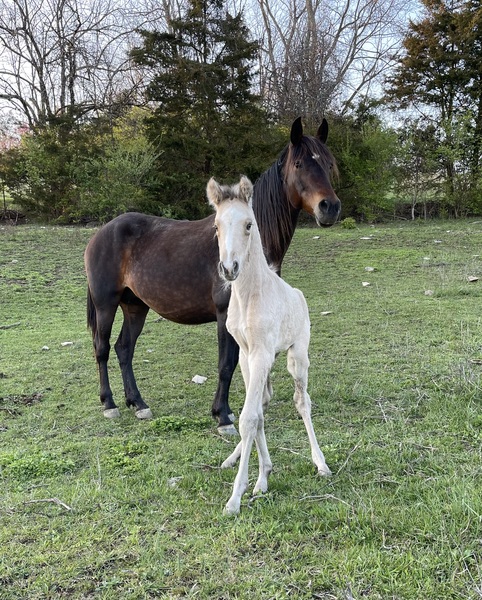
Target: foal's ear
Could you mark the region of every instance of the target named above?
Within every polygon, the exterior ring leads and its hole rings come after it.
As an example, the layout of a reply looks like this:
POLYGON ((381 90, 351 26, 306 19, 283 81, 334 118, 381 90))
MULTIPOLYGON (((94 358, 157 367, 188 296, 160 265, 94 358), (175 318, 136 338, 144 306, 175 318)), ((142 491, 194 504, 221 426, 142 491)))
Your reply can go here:
POLYGON ((250 204, 252 199, 253 191, 253 187, 252 183, 249 178, 243 175, 240 180, 239 185, 239 189, 240 195, 244 201, 248 204, 250 204))
POLYGON ((300 115, 293 123, 291 129, 290 140, 293 145, 298 145, 301 141, 303 134, 303 128, 301 119, 300 115))
POLYGON ((324 117, 319 127, 317 133, 316 137, 321 141, 324 143, 326 143, 328 136, 328 123, 327 121, 324 117))
POLYGON ((214 178, 211 178, 207 185, 206 191, 209 204, 215 208, 219 205, 223 198, 223 194, 220 185, 216 182, 214 178))

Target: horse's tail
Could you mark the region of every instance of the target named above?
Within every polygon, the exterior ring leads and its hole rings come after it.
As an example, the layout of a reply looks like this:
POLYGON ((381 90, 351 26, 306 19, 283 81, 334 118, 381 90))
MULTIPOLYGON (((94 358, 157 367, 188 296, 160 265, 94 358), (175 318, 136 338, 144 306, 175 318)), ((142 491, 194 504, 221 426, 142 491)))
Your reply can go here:
POLYGON ((93 337, 94 337, 97 331, 97 314, 95 306, 93 300, 91 292, 90 286, 88 286, 87 293, 87 326, 91 329, 93 337))

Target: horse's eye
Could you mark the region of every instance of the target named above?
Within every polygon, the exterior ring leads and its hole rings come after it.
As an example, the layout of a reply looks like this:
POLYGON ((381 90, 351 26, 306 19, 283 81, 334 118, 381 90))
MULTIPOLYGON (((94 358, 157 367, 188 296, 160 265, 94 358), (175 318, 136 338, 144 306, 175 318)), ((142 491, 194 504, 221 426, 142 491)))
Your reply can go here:
POLYGON ((302 163, 301 160, 296 160, 295 163, 295 168, 299 169, 300 168, 302 167, 302 163))
POLYGON ((250 222, 249 221, 246 225, 246 231, 249 232, 250 232, 250 231, 252 227, 252 223, 250 222))
POLYGON ((218 231, 218 225, 216 224, 214 224, 213 227, 216 232, 218 231))

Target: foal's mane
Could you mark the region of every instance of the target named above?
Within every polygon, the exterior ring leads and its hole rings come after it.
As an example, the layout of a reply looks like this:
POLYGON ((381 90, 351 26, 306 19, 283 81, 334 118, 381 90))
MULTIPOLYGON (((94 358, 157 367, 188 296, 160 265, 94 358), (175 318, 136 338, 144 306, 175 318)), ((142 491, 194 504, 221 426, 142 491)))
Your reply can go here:
POLYGON ((261 175, 254 185, 253 196, 253 208, 259 228, 264 249, 266 254, 271 254, 267 258, 283 257, 291 241, 297 221, 299 210, 292 206, 286 193, 285 182, 289 170, 295 168, 295 162, 305 156, 316 156, 319 163, 329 176, 330 172, 336 177, 338 173, 335 160, 329 148, 316 137, 304 135, 299 144, 286 146, 281 153, 277 162, 261 175))

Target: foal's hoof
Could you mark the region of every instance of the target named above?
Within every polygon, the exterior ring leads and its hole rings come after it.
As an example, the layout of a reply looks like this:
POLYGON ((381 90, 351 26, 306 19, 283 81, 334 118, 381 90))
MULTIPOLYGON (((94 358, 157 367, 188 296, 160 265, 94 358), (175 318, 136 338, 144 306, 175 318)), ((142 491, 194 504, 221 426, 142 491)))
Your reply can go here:
POLYGON ((223 510, 223 515, 227 516, 228 517, 233 518, 239 515, 240 509, 239 507, 234 506, 230 506, 228 502, 226 505, 223 510))
POLYGON ((148 420, 153 418, 153 416, 152 412, 150 408, 146 408, 144 409, 140 409, 135 412, 135 415, 138 419, 143 420, 148 420))
POLYGON ((330 470, 328 466, 325 467, 327 468, 322 468, 318 469, 318 475, 323 476, 323 477, 330 476, 332 475, 332 471, 330 470))
POLYGON ((110 419, 119 418, 120 416, 120 412, 118 408, 114 408, 110 409, 105 409, 103 412, 104 417, 110 419))
POLYGON ((217 430, 219 434, 227 436, 237 436, 238 432, 236 428, 233 424, 228 425, 218 426, 217 430))

